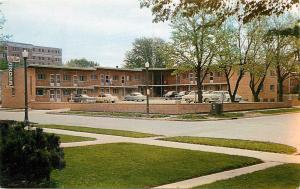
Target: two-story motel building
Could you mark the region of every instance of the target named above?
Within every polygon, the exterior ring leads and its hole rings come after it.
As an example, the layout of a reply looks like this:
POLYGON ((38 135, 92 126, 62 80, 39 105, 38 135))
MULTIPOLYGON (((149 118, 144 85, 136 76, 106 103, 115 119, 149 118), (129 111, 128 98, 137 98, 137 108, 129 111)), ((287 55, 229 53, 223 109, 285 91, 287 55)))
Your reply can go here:
MULTIPOLYGON (((102 93, 108 93, 117 96, 121 99, 126 95, 132 92, 140 92, 145 94, 146 88, 146 73, 145 69, 131 69, 104 67, 84 68, 46 65, 29 65, 28 70, 28 86, 29 102, 66 102, 70 99, 71 95, 78 94, 86 94, 90 96, 97 96, 102 93)), ((158 68, 149 68, 149 84, 151 97, 160 97, 168 91, 178 89, 178 91, 190 91, 196 89, 196 79, 194 73, 173 74, 174 69, 158 68)), ((18 107, 20 108, 24 106, 24 68, 15 68, 13 72, 13 78, 7 76, 10 74, 6 70, 3 74, 2 83, 2 107, 18 107), (9 79, 13 79, 13 85, 9 85, 9 79)), ((209 73, 204 81, 204 90, 227 90, 227 85, 225 77, 219 73, 209 73)), ((277 78, 271 75, 266 79, 261 96, 262 101, 269 102, 276 101, 277 95, 277 78)), ((248 85, 249 83, 249 77, 246 76, 242 81, 239 89, 238 94, 242 96, 244 100, 252 101, 252 95, 248 85)), ((233 85, 235 81, 235 75, 230 79, 233 85)))

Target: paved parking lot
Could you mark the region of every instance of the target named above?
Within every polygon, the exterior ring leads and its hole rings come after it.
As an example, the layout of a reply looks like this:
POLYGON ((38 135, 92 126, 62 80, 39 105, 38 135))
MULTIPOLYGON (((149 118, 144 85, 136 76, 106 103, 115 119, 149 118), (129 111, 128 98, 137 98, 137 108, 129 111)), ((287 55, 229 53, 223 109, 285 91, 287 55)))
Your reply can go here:
MULTIPOLYGON (((168 136, 200 136, 209 137, 230 138, 254 140, 276 142, 294 146, 300 149, 300 113, 271 116, 258 117, 254 118, 247 118, 235 120, 215 121, 188 122, 180 121, 141 120, 131 119, 124 119, 101 117, 88 117, 72 115, 58 115, 46 114, 47 111, 37 110, 29 112, 30 121, 46 124, 56 124, 73 125, 94 127, 125 130, 142 132, 165 135, 168 136)), ((24 116, 22 112, 10 112, 0 111, 0 119, 6 119, 23 120, 24 116)))

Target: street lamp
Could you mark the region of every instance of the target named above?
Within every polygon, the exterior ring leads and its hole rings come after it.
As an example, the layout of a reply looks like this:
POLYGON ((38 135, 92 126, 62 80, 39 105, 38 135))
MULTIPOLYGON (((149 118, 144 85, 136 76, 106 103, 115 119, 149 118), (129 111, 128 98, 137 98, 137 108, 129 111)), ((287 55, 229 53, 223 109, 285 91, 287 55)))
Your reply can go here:
POLYGON ((29 126, 28 111, 28 95, 27 78, 27 65, 28 51, 26 50, 25 49, 22 53, 22 54, 24 61, 24 80, 25 94, 24 92, 25 96, 25 113, 24 124, 26 128, 27 126, 29 130, 29 126))
POLYGON ((176 89, 177 94, 178 92, 178 72, 177 74, 178 69, 177 71, 178 63, 175 63, 174 66, 176 69, 176 87, 175 85, 176 89))
POLYGON ((149 66, 149 62, 147 62, 145 63, 146 73, 146 95, 147 99, 145 100, 147 101, 146 105, 147 103, 146 108, 146 112, 148 116, 149 114, 149 97, 150 93, 149 88, 149 83, 148 78, 149 80, 149 75, 148 71, 150 64, 149 66))

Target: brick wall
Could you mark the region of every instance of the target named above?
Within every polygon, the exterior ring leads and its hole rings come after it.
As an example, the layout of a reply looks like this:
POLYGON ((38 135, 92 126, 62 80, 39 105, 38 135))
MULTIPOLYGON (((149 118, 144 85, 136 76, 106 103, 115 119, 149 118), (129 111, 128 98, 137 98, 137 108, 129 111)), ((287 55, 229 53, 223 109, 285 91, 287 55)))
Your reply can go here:
MULTIPOLYGON (((32 102, 30 106, 33 109, 62 109, 69 108, 74 111, 78 111, 113 112, 129 112, 146 113, 146 104, 91 104, 69 103, 60 103, 38 102, 32 102)), ((150 104, 150 113, 171 114, 178 114, 199 113, 206 113, 210 112, 211 108, 211 104, 150 104)), ((291 107, 291 103, 285 102, 287 103, 242 103, 244 104, 232 103, 224 104, 224 111, 240 111, 262 109, 285 108, 291 107)))

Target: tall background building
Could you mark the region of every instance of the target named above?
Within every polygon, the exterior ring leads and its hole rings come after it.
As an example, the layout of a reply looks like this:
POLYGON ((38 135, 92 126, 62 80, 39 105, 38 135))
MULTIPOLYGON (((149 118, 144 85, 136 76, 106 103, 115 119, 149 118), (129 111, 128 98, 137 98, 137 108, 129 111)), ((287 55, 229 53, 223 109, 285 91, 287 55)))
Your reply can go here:
POLYGON ((6 52, 8 56, 13 56, 22 58, 22 51, 26 50, 29 52, 28 63, 28 64, 43 65, 62 65, 62 49, 58 48, 51 47, 37 46, 30 44, 21 43, 15 42, 11 42, 7 41, 9 42, 3 42, 4 51, 6 52))

